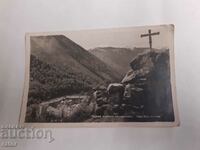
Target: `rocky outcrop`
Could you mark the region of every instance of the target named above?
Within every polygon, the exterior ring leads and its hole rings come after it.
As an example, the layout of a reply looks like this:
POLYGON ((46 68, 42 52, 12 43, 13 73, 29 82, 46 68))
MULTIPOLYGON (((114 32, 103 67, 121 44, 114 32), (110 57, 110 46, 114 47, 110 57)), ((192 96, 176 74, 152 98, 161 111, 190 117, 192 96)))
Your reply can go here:
POLYGON ((133 90, 133 94, 131 98, 137 103, 138 102, 144 106, 144 110, 143 110, 145 115, 154 115, 154 116, 158 115, 160 116, 159 120, 164 121, 170 121, 174 120, 173 111, 171 91, 170 77, 169 54, 169 50, 167 49, 165 50, 152 50, 139 55, 134 59, 131 61, 130 65, 132 69, 128 72, 122 81, 122 83, 126 85, 130 84, 134 86, 133 90), (141 89, 139 93, 136 89, 141 89))

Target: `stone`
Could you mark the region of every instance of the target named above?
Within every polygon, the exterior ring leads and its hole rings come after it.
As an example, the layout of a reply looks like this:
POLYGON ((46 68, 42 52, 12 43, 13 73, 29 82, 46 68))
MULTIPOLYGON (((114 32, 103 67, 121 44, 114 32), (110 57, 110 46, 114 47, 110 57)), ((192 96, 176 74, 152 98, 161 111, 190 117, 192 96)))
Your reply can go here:
POLYGON ((124 91, 124 85, 120 83, 113 83, 109 84, 109 85, 107 89, 108 94, 119 93, 123 93, 124 91))
MULTIPOLYGON (((140 54, 132 60, 130 64, 131 70, 127 72, 127 73, 121 82, 121 83, 125 84, 125 86, 129 84, 134 85, 134 86, 131 90, 133 94, 131 97, 134 105, 139 107, 143 105, 143 109, 145 114, 153 115, 157 115, 159 114, 163 120, 172 120, 174 119, 173 112, 171 92, 170 77, 169 54, 169 49, 157 50, 151 49, 153 50, 140 54)), ((127 89, 129 89, 130 90, 131 89, 127 87, 127 89)))
POLYGON ((124 84, 129 83, 133 83, 133 81, 136 75, 133 70, 129 70, 121 82, 122 83, 124 84))

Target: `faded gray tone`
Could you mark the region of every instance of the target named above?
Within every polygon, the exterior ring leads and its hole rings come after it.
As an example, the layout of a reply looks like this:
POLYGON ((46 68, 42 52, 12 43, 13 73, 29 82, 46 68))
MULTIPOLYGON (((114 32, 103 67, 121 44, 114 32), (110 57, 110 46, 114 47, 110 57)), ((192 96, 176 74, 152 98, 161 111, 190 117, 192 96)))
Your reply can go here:
POLYGON ((1 19, 0 29, 1 33, 0 38, 0 73, 0 124, 17 124, 20 109, 24 75, 24 36, 26 32, 51 31, 91 28, 103 28, 123 26, 129 26, 153 24, 173 23, 176 25, 175 42, 176 74, 179 106, 181 125, 179 128, 111 128, 98 129, 94 128, 90 129, 86 128, 72 129, 53 129, 56 141, 50 145, 42 141, 21 141, 16 149, 17 150, 25 149, 29 150, 42 149, 55 150, 59 147, 71 150, 77 149, 88 150, 111 150, 130 150, 134 149, 143 150, 189 150, 187 149, 199 150, 200 145, 199 141, 200 137, 199 128, 200 119, 199 117, 200 111, 199 107, 200 105, 199 96, 200 90, 199 86, 200 80, 200 53, 199 49, 200 45, 199 39, 200 31, 200 19, 199 21, 200 11, 199 7, 200 3, 199 0, 154 0, 153 2, 148 0, 115 0, 115 4, 112 0, 86 0, 84 1, 80 0, 76 1, 72 0, 54 1, 35 0, 33 1, 21 0, 17 1, 9 0, 1 0, 0 4, 0 21, 1 19))
MULTIPOLYGON (((134 37, 138 30, 153 29, 165 33, 167 38, 159 45, 164 45, 166 41, 171 49, 157 49, 149 47, 145 48, 145 41, 142 47, 129 48, 111 47, 114 43, 110 42, 110 47, 99 47, 99 44, 96 44, 94 49, 87 50, 66 36, 62 35, 62 32, 58 33, 34 33, 26 35, 26 64, 27 62, 26 73, 27 78, 24 88, 24 95, 29 95, 23 97, 23 104, 20 121, 23 125, 24 122, 30 123, 34 122, 51 123, 60 123, 65 122, 66 128, 69 123, 84 122, 142 122, 149 122, 149 124, 143 124, 143 126, 151 126, 150 121, 154 127, 153 122, 162 122, 166 124, 159 124, 164 126, 171 123, 172 127, 178 124, 178 116, 176 103, 174 75, 173 54, 173 41, 174 29, 172 25, 163 25, 159 26, 138 27, 100 30, 100 31, 109 36, 108 41, 112 41, 116 36, 116 31, 129 37, 134 37)), ((100 43, 106 41, 106 37, 100 40, 103 34, 99 34, 98 28, 96 31, 92 30, 95 35, 91 40, 95 42, 98 38, 100 43)), ((120 42, 126 42, 127 38, 122 38, 120 42)), ((72 33, 80 35, 82 31, 72 33)), ((87 30, 84 35, 92 31, 87 30)))

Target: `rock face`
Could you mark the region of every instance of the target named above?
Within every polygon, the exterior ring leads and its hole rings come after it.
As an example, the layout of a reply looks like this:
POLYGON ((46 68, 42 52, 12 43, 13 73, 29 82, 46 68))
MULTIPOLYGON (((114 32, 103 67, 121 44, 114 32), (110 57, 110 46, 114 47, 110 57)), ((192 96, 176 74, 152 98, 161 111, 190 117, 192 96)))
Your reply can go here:
POLYGON ((154 116, 158 115, 160 116, 159 120, 164 121, 172 121, 174 120, 173 111, 172 99, 170 79, 169 53, 169 50, 165 49, 167 50, 152 50, 139 55, 131 61, 130 65, 132 69, 128 72, 122 81, 122 83, 126 85, 129 84, 133 85, 136 88, 132 88, 133 92, 134 93, 132 97, 133 101, 138 102, 144 106, 144 115, 154 115, 154 116), (135 89, 140 89, 143 91, 138 93, 139 92, 135 89))

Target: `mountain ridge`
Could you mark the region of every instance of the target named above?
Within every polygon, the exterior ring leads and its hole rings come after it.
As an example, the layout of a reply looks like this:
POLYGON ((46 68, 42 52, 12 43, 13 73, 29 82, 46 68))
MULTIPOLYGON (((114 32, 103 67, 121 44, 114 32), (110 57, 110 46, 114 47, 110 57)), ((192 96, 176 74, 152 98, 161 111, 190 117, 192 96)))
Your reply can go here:
POLYGON ((103 61, 108 65, 118 72, 122 78, 130 68, 131 69, 129 65, 129 62, 136 57, 139 53, 143 53, 143 52, 148 50, 148 48, 136 48, 130 49, 132 48, 113 47, 97 47, 93 49, 88 50, 91 52, 91 53, 103 61))
POLYGON ((40 59, 45 61, 49 63, 62 65, 76 71, 78 70, 81 72, 86 72, 86 74, 93 74, 92 76, 100 78, 103 80, 107 79, 108 80, 113 80, 119 79, 116 74, 114 70, 105 64, 105 63, 95 56, 92 55, 86 50, 68 38, 62 35, 57 35, 53 36, 45 36, 33 37, 32 40, 34 44, 35 39, 38 46, 39 44, 39 50, 37 46, 34 47, 35 51, 33 51, 33 54, 39 57, 40 59), (39 41, 44 41, 44 43, 48 41, 49 45, 46 45, 39 41))
POLYGON ((29 98, 32 101, 36 101, 38 100, 45 101, 56 96, 57 97, 65 95, 75 94, 79 94, 82 92, 86 92, 99 85, 106 85, 107 83, 120 81, 118 74, 110 67, 98 58, 90 53, 86 50, 71 40, 66 37, 62 35, 55 35, 51 36, 33 36, 30 38, 31 46, 30 74, 30 79, 29 98))

